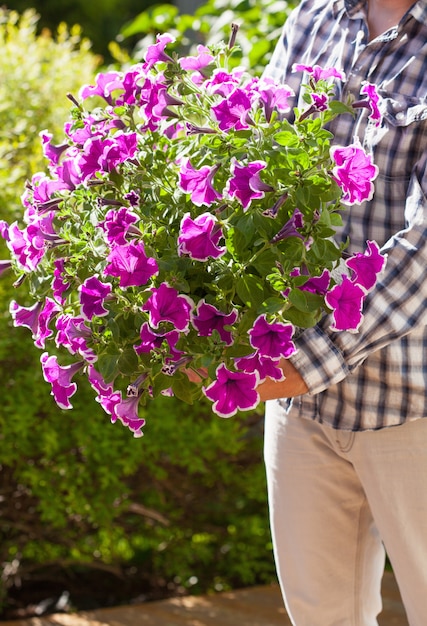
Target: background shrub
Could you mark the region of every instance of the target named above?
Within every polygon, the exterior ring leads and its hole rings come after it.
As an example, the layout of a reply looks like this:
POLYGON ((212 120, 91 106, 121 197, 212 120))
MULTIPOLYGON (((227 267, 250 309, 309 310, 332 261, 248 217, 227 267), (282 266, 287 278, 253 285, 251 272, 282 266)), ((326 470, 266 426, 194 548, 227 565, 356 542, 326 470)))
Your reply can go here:
MULTIPOLYGON (((234 55, 234 64, 250 68, 253 74, 261 74, 274 49, 285 21, 292 7, 297 4, 297 0, 209 0, 190 14, 180 13, 177 7, 166 3, 153 5, 139 14, 133 21, 122 28, 118 40, 123 39, 123 46, 139 35, 139 41, 129 55, 134 59, 141 59, 148 45, 154 41, 157 33, 169 32, 176 38, 175 49, 181 53, 189 52, 198 44, 210 44, 229 40, 231 33, 231 26, 233 22, 240 26, 236 41, 241 50, 234 55)), ((119 57, 119 47, 113 43, 110 49, 119 57)))
POLYGON ((133 18, 140 12, 152 5, 154 0, 24 0, 7 0, 5 4, 9 10, 14 10, 22 14, 27 8, 33 8, 41 16, 38 25, 38 33, 47 28, 52 32, 56 32, 58 26, 62 21, 71 26, 77 23, 81 26, 84 36, 91 40, 95 53, 102 55, 107 64, 110 60, 108 46, 109 42, 114 39, 122 26, 133 18))

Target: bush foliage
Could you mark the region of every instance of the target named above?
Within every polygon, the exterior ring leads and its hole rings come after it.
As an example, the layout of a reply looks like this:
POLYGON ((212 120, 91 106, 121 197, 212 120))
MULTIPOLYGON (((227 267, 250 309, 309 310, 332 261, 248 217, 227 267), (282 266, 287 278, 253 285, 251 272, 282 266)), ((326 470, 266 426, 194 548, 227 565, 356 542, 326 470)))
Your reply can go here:
MULTIPOLYGON (((147 581, 171 588, 174 584, 197 591, 227 588, 270 580, 274 575, 267 516, 262 449, 262 417, 258 414, 224 420, 212 415, 207 405, 188 407, 171 398, 156 400, 146 411, 145 439, 132 439, 126 429, 109 423, 104 412, 93 405, 93 392, 81 383, 71 412, 60 411, 49 394, 49 386, 42 380, 39 356, 26 329, 12 329, 8 311, 9 301, 15 297, 12 279, 6 273, 0 282, 0 374, 2 381, 2 406, 0 410, 0 561, 3 565, 3 594, 7 605, 7 588, 15 582, 34 577, 41 568, 53 565, 66 569, 86 564, 109 568, 120 574, 130 566, 136 567, 147 581)), ((25 179, 43 167, 38 133, 47 127, 54 135, 61 133, 69 108, 66 92, 75 93, 82 84, 90 82, 98 62, 77 29, 61 27, 56 37, 36 34, 37 17, 33 10, 22 14, 0 10, 0 38, 2 49, 0 61, 0 217, 10 222, 17 218, 25 179)))
MULTIPOLYGON (((176 38, 176 49, 182 53, 194 48, 198 44, 206 45, 229 40, 231 33, 231 24, 234 23, 240 26, 236 41, 241 51, 235 54, 234 63, 251 69, 254 74, 261 74, 271 55, 285 21, 292 7, 297 4, 297 0, 208 0, 203 5, 196 9, 192 15, 180 13, 176 6, 168 4, 157 4, 140 13, 133 21, 123 27, 120 34, 124 44, 131 38, 139 36, 139 41, 131 56, 137 59, 142 57, 146 49, 155 39, 157 33, 168 32, 176 38)), ((117 50, 117 46, 112 45, 112 51, 117 50)))
POLYGON ((10 9, 22 13, 29 8, 34 8, 40 16, 38 24, 38 32, 48 29, 52 32, 56 31, 59 24, 64 21, 70 26, 77 24, 81 26, 84 36, 89 38, 96 53, 101 54, 107 63, 110 59, 108 49, 108 44, 117 34, 118 30, 138 13, 153 4, 153 0, 60 0, 7 0, 4 4, 10 9))

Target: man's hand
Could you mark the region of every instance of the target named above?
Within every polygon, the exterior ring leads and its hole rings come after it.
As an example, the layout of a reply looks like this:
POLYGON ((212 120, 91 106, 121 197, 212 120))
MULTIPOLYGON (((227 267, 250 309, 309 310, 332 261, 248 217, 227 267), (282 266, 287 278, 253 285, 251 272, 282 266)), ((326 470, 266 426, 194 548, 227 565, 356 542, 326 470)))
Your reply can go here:
POLYGON ((265 401, 280 398, 288 398, 302 395, 308 392, 308 388, 306 384, 296 368, 292 364, 291 362, 285 359, 282 359, 280 366, 283 371, 285 376, 285 380, 277 382, 269 377, 256 388, 260 396, 261 401, 265 401))
MULTIPOLYGON (((302 395, 308 392, 308 388, 306 384, 296 368, 286 359, 282 359, 280 365, 285 376, 285 380, 278 382, 270 378, 258 385, 257 390, 260 396, 260 400, 264 401, 283 397, 288 398, 302 395)), ((203 368, 197 371, 190 368, 186 368, 182 371, 188 376, 189 380, 195 383, 200 384, 207 375, 207 369, 203 368)))

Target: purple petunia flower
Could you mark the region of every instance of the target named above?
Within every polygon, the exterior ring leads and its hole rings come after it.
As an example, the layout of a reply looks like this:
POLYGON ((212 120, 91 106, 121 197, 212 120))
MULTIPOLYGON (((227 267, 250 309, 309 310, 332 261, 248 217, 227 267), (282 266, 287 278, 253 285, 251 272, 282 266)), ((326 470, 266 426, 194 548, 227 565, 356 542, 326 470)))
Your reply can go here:
POLYGON ((356 333, 363 319, 362 310, 363 302, 366 295, 366 290, 359 285, 351 281, 347 276, 343 276, 342 283, 334 286, 325 296, 325 301, 328 307, 332 309, 333 323, 330 328, 335 331, 340 331, 345 330, 356 333))
POLYGON ((273 244, 286 239, 290 237, 296 237, 303 240, 306 238, 298 231, 304 226, 303 213, 296 207, 292 215, 289 219, 280 229, 276 234, 269 242, 273 244))
POLYGON ((235 90, 240 81, 243 72, 237 68, 233 69, 231 73, 219 68, 214 70, 211 78, 204 83, 204 87, 208 93, 217 94, 226 98, 235 90))
POLYGON ((177 290, 170 286, 166 283, 162 283, 159 287, 151 290, 152 294, 142 308, 144 311, 148 311, 150 324, 154 328, 158 328, 161 322, 168 322, 174 325, 175 328, 181 331, 187 330, 189 325, 191 312, 194 307, 193 301, 187 296, 178 293, 177 290))
POLYGON ((254 354, 236 359, 235 362, 237 368, 247 373, 251 373, 255 372, 258 374, 259 382, 263 382, 268 377, 277 381, 281 381, 285 379, 284 373, 279 364, 281 359, 272 359, 262 355, 258 352, 254 353, 254 354))
POLYGON ((128 427, 135 437, 139 437, 143 436, 142 428, 145 424, 145 419, 141 418, 138 413, 139 401, 139 395, 124 398, 122 399, 114 405, 114 409, 111 414, 111 422, 115 423, 118 418, 124 426, 128 427))
POLYGON ((227 326, 232 326, 237 319, 238 313, 234 308, 229 314, 225 314, 214 306, 205 302, 203 299, 198 304, 196 310, 191 319, 192 324, 201 336, 211 336, 214 330, 218 332, 222 341, 223 341, 228 345, 232 345, 233 341, 232 331, 225 328, 227 326))
POLYGON ((95 275, 85 280, 83 284, 77 288, 80 294, 81 313, 85 319, 90 321, 95 316, 104 316, 108 314, 108 310, 103 305, 106 298, 111 294, 112 288, 111 284, 101 282, 95 275))
POLYGON ((94 96, 99 96, 106 100, 107 103, 112 104, 113 102, 111 95, 114 91, 123 88, 123 82, 121 74, 112 70, 111 72, 99 73, 96 77, 96 85, 87 85, 81 88, 79 96, 84 99, 94 96))
POLYGON ((368 292, 375 284, 377 280, 377 276, 383 271, 386 263, 386 257, 380 253, 380 249, 377 243, 373 241, 367 241, 368 250, 363 254, 359 253, 354 254, 350 259, 346 260, 346 265, 353 271, 352 282, 361 286, 368 292))
POLYGON ((232 416, 239 410, 249 410, 255 408, 259 402, 259 395, 256 389, 258 382, 258 376, 252 373, 236 372, 231 371, 222 363, 216 370, 216 380, 207 387, 203 389, 204 395, 213 402, 213 411, 221 417, 227 418, 232 416))
POLYGON ((379 171, 377 166, 373 164, 371 157, 365 153, 363 149, 357 142, 346 147, 335 146, 330 149, 331 157, 336 164, 332 171, 334 179, 341 188, 343 193, 342 202, 347 205, 360 204, 365 201, 369 200, 373 197, 374 189, 373 181, 376 177, 379 171))
POLYGON ((337 78, 343 81, 345 80, 345 72, 340 71, 333 67, 329 67, 323 68, 317 65, 313 66, 309 66, 301 64, 294 64, 292 68, 292 72, 306 72, 311 75, 314 81, 317 82, 320 80, 325 80, 331 78, 337 78))
POLYGON ((87 343, 91 338, 92 334, 90 329, 87 325, 85 319, 81 316, 74 317, 69 314, 63 314, 57 317, 56 325, 57 333, 55 340, 57 347, 63 346, 72 354, 79 354, 86 362, 91 363, 96 361, 97 357, 94 351, 88 347, 87 343))
POLYGON ((330 283, 330 272, 325 268, 320 276, 315 276, 308 279, 304 284, 299 286, 300 290, 322 295, 324 295, 327 293, 330 283))
POLYGON ((152 351, 161 349, 166 342, 168 351, 174 361, 178 360, 182 355, 182 352, 176 350, 175 346, 180 337, 178 330, 173 330, 162 333, 156 333, 152 330, 147 322, 146 322, 141 325, 140 332, 141 343, 134 346, 135 351, 138 355, 144 353, 148 353, 152 351))
POLYGON ((50 330, 49 325, 53 319, 61 310, 60 306, 53 300, 47 297, 43 308, 40 312, 38 319, 38 330, 35 338, 35 342, 36 347, 43 349, 45 346, 45 340, 53 334, 53 331, 50 330))
POLYGON ((65 299, 63 296, 64 292, 66 292, 70 286, 70 283, 65 280, 64 275, 65 261, 63 258, 59 258, 54 261, 54 273, 53 271, 54 278, 52 282, 52 290, 54 298, 61 304, 65 304, 65 299))
POLYGON ((212 113, 214 117, 218 122, 221 130, 226 132, 232 129, 239 130, 243 130, 249 128, 248 120, 249 112, 252 106, 251 100, 247 93, 242 88, 236 88, 229 96, 216 105, 211 108, 212 113))
POLYGON ((59 366, 56 356, 50 356, 45 352, 40 357, 44 379, 51 384, 52 388, 51 394, 54 398, 58 406, 63 409, 69 409, 74 408, 68 399, 77 391, 77 385, 71 381, 73 376, 84 366, 84 362, 79 362, 66 366, 59 366))
POLYGON ((38 324, 39 317, 43 304, 42 302, 38 302, 30 307, 24 307, 19 305, 16 301, 12 300, 9 307, 10 314, 13 320, 13 325, 16 327, 23 326, 30 329, 34 338, 37 336, 39 327, 39 322, 38 324))
POLYGON ((251 162, 246 165, 241 164, 233 157, 231 168, 232 177, 228 181, 226 189, 227 193, 231 198, 236 197, 241 203, 245 211, 248 207, 253 199, 263 198, 266 192, 275 190, 271 186, 266 184, 261 180, 259 172, 266 168, 266 163, 262 161, 257 161, 251 162))
POLYGON ((116 133, 113 138, 104 138, 97 136, 91 137, 84 143, 82 151, 76 160, 76 166, 83 180, 86 181, 100 173, 113 171, 120 164, 134 157, 137 149, 137 133, 116 133))
POLYGON ((216 218, 210 213, 205 213, 196 217, 193 221, 189 213, 186 213, 181 220, 180 231, 178 238, 179 255, 188 254, 193 260, 205 261, 209 258, 218 258, 226 252, 226 247, 218 247, 218 242, 223 236, 222 229, 218 226, 216 218))
POLYGON ((118 210, 112 209, 107 212, 103 221, 98 224, 105 232, 106 239, 110 246, 117 245, 127 245, 126 235, 131 225, 138 221, 138 216, 127 208, 122 206, 118 210))
POLYGON ((197 56, 188 56, 184 58, 179 59, 179 64, 181 68, 190 71, 199 71, 199 72, 209 65, 215 59, 208 48, 202 45, 197 45, 197 56))
POLYGON ((57 165, 61 156, 68 147, 68 143, 64 143, 60 145, 53 145, 52 142, 53 135, 46 130, 39 132, 42 142, 42 147, 43 153, 45 157, 49 162, 53 166, 57 165))
POLYGON ((192 202, 197 206, 210 205, 218 199, 222 197, 213 187, 212 182, 214 176, 218 168, 217 166, 212 167, 204 166, 198 170, 193 167, 189 159, 183 159, 180 164, 179 181, 180 188, 186 193, 190 193, 192 202))
POLYGON ((366 83, 361 87, 360 93, 367 96, 367 99, 360 100, 356 102, 353 102, 352 107, 356 109, 359 108, 366 108, 370 110, 369 117, 375 124, 377 126, 381 125, 382 116, 381 112, 379 108, 379 97, 376 84, 366 83))
POLYGON ((256 319, 252 328, 249 332, 249 337, 250 343, 254 348, 258 350, 261 356, 269 357, 273 359, 282 357, 287 358, 296 352, 296 348, 292 338, 294 331, 293 325, 289 323, 285 324, 281 322, 268 322, 265 313, 256 319))
POLYGON ((156 63, 161 62, 172 63, 173 59, 163 51, 167 45, 167 44, 172 43, 176 40, 169 33, 163 33, 156 36, 156 43, 148 46, 147 51, 145 55, 145 59, 144 68, 146 71, 152 68, 156 63))
POLYGON ((157 261, 153 258, 146 256, 143 242, 132 242, 125 245, 115 245, 107 257, 109 263, 103 272, 107 275, 115 276, 120 278, 119 285, 123 288, 131 286, 139 286, 147 284, 151 277, 155 276, 158 272, 158 266, 157 261))
POLYGON ((110 397, 114 392, 112 384, 105 381, 101 374, 97 371, 93 365, 89 365, 87 368, 87 374, 88 380, 91 386, 97 393, 97 401, 99 402, 101 398, 106 397, 110 397))
POLYGON ((271 78, 266 77, 261 79, 258 85, 257 90, 264 108, 267 121, 270 121, 273 111, 276 110, 282 113, 288 112, 290 109, 289 98, 294 96, 295 94, 293 90, 286 86, 279 84, 271 78))

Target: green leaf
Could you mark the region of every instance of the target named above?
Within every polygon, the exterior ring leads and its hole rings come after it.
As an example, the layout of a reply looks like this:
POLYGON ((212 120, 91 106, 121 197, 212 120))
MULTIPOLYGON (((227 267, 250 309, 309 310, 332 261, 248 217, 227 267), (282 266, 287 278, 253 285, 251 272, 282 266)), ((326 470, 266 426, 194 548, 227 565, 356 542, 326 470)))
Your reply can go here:
POLYGON ((321 316, 321 311, 315 311, 310 313, 302 312, 296 308, 292 307, 286 311, 286 319, 297 327, 304 328, 308 328, 312 327, 320 320, 321 316))
POLYGON ((171 386, 173 390, 175 396, 188 404, 193 404, 194 400, 194 392, 195 388, 194 383, 191 382, 185 374, 175 374, 171 379, 171 386))
POLYGON ((261 313, 276 313, 284 309, 284 299, 282 298, 272 296, 266 299, 261 308, 261 313))
POLYGON ((257 269, 261 276, 265 276, 275 268, 276 263, 277 259, 277 255, 271 250, 265 250, 251 263, 257 269))
POLYGON ((297 288, 296 289, 292 289, 288 297, 293 306, 300 311, 307 313, 311 313, 317 310, 321 307, 323 303, 323 299, 320 295, 314 294, 310 292, 301 290, 297 288))
POLYGON ((102 376, 106 382, 111 382, 117 375, 119 373, 118 362, 120 356, 117 352, 116 354, 102 353, 98 358, 97 364, 97 368, 102 376))
POLYGON ((286 147, 297 147, 300 143, 300 139, 294 131, 288 130, 290 131, 281 131, 274 135, 274 140, 280 145, 286 147))
POLYGON ((262 281, 260 278, 250 274, 239 277, 236 283, 236 291, 243 303, 252 308, 258 308, 264 299, 264 291, 262 281))
POLYGON ((137 371, 138 367, 138 358, 136 353, 133 348, 128 348, 121 353, 117 362, 117 366, 121 374, 128 376, 132 376, 137 371))

